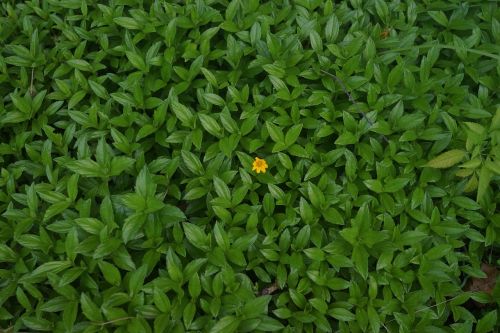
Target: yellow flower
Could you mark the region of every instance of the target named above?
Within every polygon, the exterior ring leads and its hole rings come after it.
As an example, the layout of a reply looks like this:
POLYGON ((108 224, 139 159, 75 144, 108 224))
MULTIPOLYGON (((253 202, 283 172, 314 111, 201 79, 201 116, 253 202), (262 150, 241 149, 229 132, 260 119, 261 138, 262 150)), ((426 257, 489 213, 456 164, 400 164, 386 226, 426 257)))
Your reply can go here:
POLYGON ((268 166, 267 162, 263 159, 256 157, 253 163, 253 166, 252 171, 256 171, 258 173, 263 172, 261 173, 265 173, 268 166))

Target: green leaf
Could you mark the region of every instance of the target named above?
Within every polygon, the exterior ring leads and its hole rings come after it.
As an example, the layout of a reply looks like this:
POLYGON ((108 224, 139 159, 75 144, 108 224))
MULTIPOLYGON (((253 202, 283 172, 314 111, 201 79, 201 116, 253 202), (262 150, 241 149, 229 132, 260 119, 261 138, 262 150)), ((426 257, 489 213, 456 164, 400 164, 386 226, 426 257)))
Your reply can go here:
POLYGON ((79 303, 78 301, 74 301, 72 302, 66 302, 66 306, 63 312, 62 319, 64 326, 66 330, 71 331, 72 328, 78 314, 78 307, 79 303))
POLYGON ((190 171, 197 175, 202 176, 205 172, 205 171, 201 162, 197 156, 192 153, 193 152, 182 150, 181 154, 183 161, 190 171))
POLYGON ((294 167, 293 166, 292 162, 289 156, 283 153, 278 153, 278 157, 280 161, 280 162, 286 169, 290 170, 294 167))
POLYGON ((109 175, 112 176, 117 176, 121 174, 123 172, 130 169, 135 164, 135 160, 132 158, 127 157, 123 156, 117 156, 112 158, 111 163, 111 169, 109 175))
POLYGON ((448 244, 441 244, 439 245, 434 247, 425 253, 426 258, 430 260, 435 260, 440 258, 448 254, 452 250, 452 246, 448 244))
POLYGON ((335 144, 340 145, 348 145, 356 143, 358 141, 357 137, 353 134, 349 132, 344 132, 336 139, 335 144))
POLYGON ((304 198, 300 198, 299 205, 299 209, 300 215, 305 222, 307 223, 311 223, 313 219, 313 211, 309 203, 304 198))
POLYGON ((71 204, 71 202, 69 201, 60 201, 62 202, 57 202, 51 205, 45 212, 43 219, 43 221, 47 221, 52 218, 60 214, 66 210, 71 204))
POLYGON ((451 201, 456 205, 462 208, 469 210, 477 210, 481 208, 482 207, 473 200, 467 197, 463 196, 456 196, 458 197, 453 197, 451 201))
POLYGON ((99 220, 95 218, 77 218, 76 220, 75 218, 75 223, 82 229, 88 233, 97 235, 101 232, 105 225, 99 220))
POLYGON ((24 113, 29 115, 31 112, 31 104, 26 99, 26 98, 12 94, 10 94, 10 96, 14 105, 15 105, 17 109, 24 113))
POLYGON ((85 177, 104 177, 105 175, 100 165, 96 162, 87 158, 86 160, 81 160, 71 161, 64 164, 65 167, 78 174, 85 177))
POLYGON ((154 303, 159 310, 164 313, 168 313, 170 311, 171 307, 171 303, 169 299, 164 292, 159 289, 155 288, 153 294, 153 299, 154 303))
POLYGON ((136 179, 135 188, 136 193, 144 198, 151 199, 154 195, 156 191, 156 185, 149 170, 147 166, 144 166, 141 170, 139 174, 136 179))
POLYGON ((488 168, 487 166, 482 166, 479 175, 479 179, 477 192, 477 196, 476 200, 481 203, 483 203, 486 197, 486 194, 489 187, 490 182, 492 178, 492 173, 488 168))
POLYGON ((284 77, 286 73, 284 69, 279 66, 275 64, 267 64, 263 66, 263 68, 264 70, 271 75, 276 76, 274 77, 282 78, 284 77))
POLYGON ((197 187, 190 189, 188 192, 187 191, 183 197, 184 200, 195 200, 203 197, 208 193, 208 189, 205 187, 197 187))
POLYGON ((317 52, 321 52, 323 48, 323 46, 322 41, 320 36, 316 31, 312 30, 310 33, 309 38, 310 36, 311 47, 317 52))
POLYGON ((222 129, 218 122, 210 116, 205 114, 199 113, 198 116, 202 125, 205 130, 216 137, 220 138, 222 135, 222 129))
POLYGON ((53 323, 47 320, 42 318, 28 317, 22 317, 21 320, 24 325, 30 329, 36 331, 52 331, 53 329, 53 323))
POLYGON ((32 67, 33 63, 33 61, 34 60, 25 58, 18 56, 10 56, 5 58, 5 62, 12 65, 20 67, 32 67))
POLYGON ((206 251, 209 249, 208 244, 208 240, 206 235, 202 229, 198 226, 194 224, 190 223, 183 223, 184 232, 186 237, 191 244, 200 249, 206 251))
POLYGON ((92 66, 86 61, 82 59, 71 59, 66 62, 69 64, 69 65, 77 69, 82 71, 93 72, 94 70, 92 66))
POLYGON ((368 189, 377 193, 382 193, 384 190, 383 184, 378 180, 374 179, 376 180, 369 179, 369 180, 362 181, 368 189))
POLYGON ((169 275, 172 280, 178 282, 182 281, 183 277, 183 274, 181 269, 179 266, 178 261, 178 257, 174 254, 172 250, 167 251, 167 270, 169 275))
POLYGON ((108 99, 109 97, 108 93, 105 87, 98 83, 94 81, 89 79, 87 82, 94 93, 99 97, 103 99, 108 99))
POLYGON ((403 67, 402 65, 398 65, 394 67, 389 74, 387 80, 387 85, 392 88, 393 88, 400 82, 403 77, 403 67))
POLYGON ((261 316, 259 325, 255 328, 258 330, 266 332, 271 332, 280 331, 284 329, 284 325, 279 321, 275 319, 268 316, 261 316))
POLYGON ((295 143, 300 135, 303 125, 301 124, 300 124, 292 126, 287 132, 284 141, 287 146, 289 146, 295 143))
POLYGON ((16 298, 19 303, 26 309, 29 311, 33 310, 30 302, 23 290, 22 288, 18 287, 16 290, 16 298))
POLYGON ((196 307, 194 303, 193 302, 189 302, 185 307, 183 313, 183 322, 185 327, 188 328, 190 327, 195 315, 196 311, 196 307))
POLYGON ((365 279, 367 278, 368 274, 368 259, 369 255, 363 245, 355 245, 352 254, 352 259, 355 267, 360 275, 365 279))
POLYGON ((126 218, 122 228, 122 238, 124 243, 128 243, 131 240, 138 236, 138 234, 142 227, 146 221, 146 218, 144 214, 138 213, 139 214, 134 214, 126 218))
POLYGON ((223 198, 227 200, 231 200, 231 193, 228 186, 224 182, 223 180, 216 176, 213 177, 214 187, 216 192, 218 196, 223 198))
POLYGON ((284 143, 285 141, 285 137, 281 128, 270 122, 266 122, 266 127, 273 141, 277 143, 284 143))
POLYGON ((219 106, 224 106, 225 104, 225 102, 223 98, 216 94, 210 93, 205 93, 203 96, 205 100, 211 104, 219 106))
POLYGON ((189 293, 191 297, 195 299, 198 298, 201 293, 201 285, 199 276, 196 272, 195 274, 193 274, 189 280, 188 287, 189 293))
POLYGON ((448 26, 448 20, 446 16, 443 11, 429 11, 428 13, 430 17, 443 26, 446 27, 448 26))
POLYGON ((303 158, 309 158, 309 153, 301 146, 297 144, 294 144, 288 148, 288 151, 291 155, 303 158))
POLYGON ((377 14, 383 22, 387 24, 387 22, 389 18, 389 10, 387 5, 385 1, 381 0, 376 0, 375 3, 375 7, 377 14))
POLYGON ((15 252, 10 248, 7 246, 3 244, 0 244, 0 262, 15 262, 17 258, 17 256, 15 252))
POLYGON ((80 302, 83 314, 90 320, 96 322, 101 322, 103 319, 100 309, 97 306, 86 293, 82 293, 80 298, 80 302))
POLYGON ((201 68, 201 71, 205 77, 208 82, 214 87, 218 87, 218 84, 217 79, 213 73, 207 69, 205 68, 201 68))
POLYGON ((392 193, 394 193, 402 189, 408 184, 409 180, 410 179, 402 178, 397 178, 395 179, 390 179, 385 181, 386 183, 383 187, 385 192, 392 193))
POLYGON ((230 245, 230 242, 226 232, 223 228, 223 226, 218 222, 216 222, 216 223, 213 230, 214 231, 214 235, 217 245, 223 249, 224 250, 228 250, 230 245))
POLYGON ((186 219, 186 216, 182 210, 177 207, 174 206, 169 204, 165 204, 160 212, 161 216, 162 216, 163 220, 169 224, 176 223, 182 221, 186 219))
POLYGON ((231 316, 226 316, 221 319, 213 326, 212 327, 209 332, 212 333, 231 333, 236 332, 239 324, 240 324, 240 320, 235 316, 233 316, 229 315, 231 316))
POLYGON ((123 92, 115 92, 110 94, 113 100, 117 101, 120 104, 126 107, 135 106, 136 106, 136 103, 134 99, 130 94, 123 92))
POLYGON ((178 102, 175 101, 170 104, 171 108, 175 115, 181 122, 184 126, 190 127, 193 122, 194 118, 194 116, 189 108, 178 102))
POLYGON ((344 219, 340 213, 336 208, 331 207, 327 209, 322 211, 323 216, 327 221, 331 223, 340 225, 344 225, 344 219))
POLYGON ((497 310, 493 310, 484 315, 477 323, 476 328, 476 333, 482 333, 493 332, 495 327, 497 323, 497 310))
POLYGON ((147 72, 148 70, 147 66, 142 56, 134 52, 130 51, 126 51, 125 53, 128 59, 133 66, 140 70, 144 72, 147 72))
POLYGON ((51 313, 63 311, 67 306, 67 302, 68 303, 66 298, 62 296, 58 296, 44 303, 40 306, 40 310, 44 311, 45 312, 53 312, 51 313))
POLYGON ((267 295, 265 296, 261 296, 253 299, 245 303, 245 304, 242 309, 242 314, 246 319, 259 317, 262 314, 266 314, 268 311, 268 305, 271 300, 271 296, 267 295))
POLYGON ((82 90, 81 90, 77 92, 73 94, 73 95, 68 103, 68 107, 71 108, 75 107, 86 95, 86 92, 82 90))
POLYGON ((302 249, 306 246, 310 239, 310 236, 311 230, 309 225, 305 225, 299 232, 296 237, 294 243, 295 248, 298 249, 302 249))
POLYGON ((284 200, 285 196, 285 194, 283 190, 279 187, 273 184, 268 184, 269 194, 270 192, 274 199, 279 200, 284 200))
POLYGON ((141 29, 141 25, 138 24, 133 18, 127 17, 117 17, 113 18, 113 20, 115 23, 125 28, 133 30, 137 30, 141 29))
POLYGON ((343 322, 347 322, 352 321, 356 318, 354 314, 348 310, 343 308, 333 308, 328 311, 328 314, 332 317, 343 322))
MULTIPOLYGON (((98 245, 98 246, 93 253, 92 258, 95 259, 99 259, 109 255, 113 253, 116 254, 115 251, 117 251, 121 244, 122 244, 120 240, 116 238, 110 238, 98 245)), ((119 267, 124 267, 123 265, 119 267)), ((115 256, 114 259, 116 259, 115 256)), ((117 263, 116 260, 115 263, 117 263)))
POLYGON ((308 181, 307 186, 307 190, 309 199, 314 207, 321 210, 323 207, 325 203, 325 197, 323 193, 320 188, 316 185, 308 181))
POLYGON ((128 282, 128 286, 129 292, 133 295, 137 295, 144 285, 146 276, 147 276, 148 268, 146 264, 144 264, 141 266, 136 270, 130 273, 130 278, 128 282))
POLYGON ((121 276, 119 271, 114 265, 104 261, 99 261, 98 264, 101 271, 103 275, 105 280, 112 285, 117 286, 121 285, 121 276))

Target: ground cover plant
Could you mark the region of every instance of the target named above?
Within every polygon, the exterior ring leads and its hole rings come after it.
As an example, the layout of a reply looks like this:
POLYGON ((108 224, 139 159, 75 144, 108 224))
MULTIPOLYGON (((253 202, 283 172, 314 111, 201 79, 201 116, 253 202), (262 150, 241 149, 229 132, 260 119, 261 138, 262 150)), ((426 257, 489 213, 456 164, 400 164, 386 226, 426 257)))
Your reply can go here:
POLYGON ((3 0, 0 11, 0 332, 423 332, 497 332, 500 298, 500 216, 498 212, 500 163, 500 9, 496 1, 330 0, 176 0, 3 0))

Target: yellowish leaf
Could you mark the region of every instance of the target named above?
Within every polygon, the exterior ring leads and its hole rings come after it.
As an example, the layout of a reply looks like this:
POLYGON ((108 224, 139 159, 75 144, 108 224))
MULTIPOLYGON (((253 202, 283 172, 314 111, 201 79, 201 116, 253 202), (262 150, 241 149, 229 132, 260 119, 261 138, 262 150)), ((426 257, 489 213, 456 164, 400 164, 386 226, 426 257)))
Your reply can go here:
POLYGON ((425 165, 426 167, 437 168, 448 168, 458 163, 463 159, 465 155, 465 151, 455 149, 448 151, 441 154, 430 161, 425 165))
POLYGON ((455 175, 462 178, 470 176, 474 171, 475 170, 469 169, 461 169, 457 171, 455 175))
POLYGON ((478 180, 476 176, 477 175, 473 175, 470 179, 466 185, 464 189, 464 192, 471 192, 477 189, 478 184, 478 180))

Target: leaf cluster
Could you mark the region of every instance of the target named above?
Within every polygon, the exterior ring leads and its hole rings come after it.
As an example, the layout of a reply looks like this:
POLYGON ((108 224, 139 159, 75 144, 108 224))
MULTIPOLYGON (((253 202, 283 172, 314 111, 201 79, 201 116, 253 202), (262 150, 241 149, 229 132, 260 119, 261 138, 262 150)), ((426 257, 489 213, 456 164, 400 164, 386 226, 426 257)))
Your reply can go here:
POLYGON ((0 326, 4 332, 258 332, 497 332, 500 286, 486 290, 466 290, 467 281, 489 277, 480 267, 500 265, 500 100, 500 9, 496 1, 461 1, 204 0, 182 1, 150 0, 7 0, 0 3, 0 280, 0 326), (250 171, 255 156, 265 159, 270 168, 261 175, 250 171))

